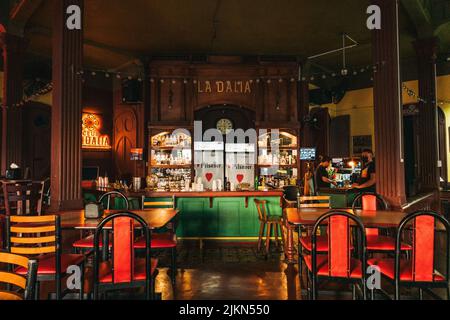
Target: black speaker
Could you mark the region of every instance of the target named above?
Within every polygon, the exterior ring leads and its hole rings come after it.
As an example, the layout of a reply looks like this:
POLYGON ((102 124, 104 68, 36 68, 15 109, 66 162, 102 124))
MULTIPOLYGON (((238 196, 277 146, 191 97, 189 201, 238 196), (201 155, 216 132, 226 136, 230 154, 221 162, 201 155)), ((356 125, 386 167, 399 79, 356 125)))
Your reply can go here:
POLYGON ((309 98, 310 102, 317 105, 321 105, 328 104, 332 103, 333 99, 331 92, 325 89, 314 89, 309 91, 309 98))
POLYGON ((142 102, 142 82, 137 80, 126 80, 122 82, 122 102, 125 103, 138 103, 142 102))

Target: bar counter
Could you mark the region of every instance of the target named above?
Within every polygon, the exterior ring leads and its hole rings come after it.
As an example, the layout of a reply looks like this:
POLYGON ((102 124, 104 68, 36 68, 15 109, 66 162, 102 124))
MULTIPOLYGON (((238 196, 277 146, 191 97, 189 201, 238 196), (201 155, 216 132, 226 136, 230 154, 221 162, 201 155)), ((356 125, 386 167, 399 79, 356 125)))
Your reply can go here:
MULTIPOLYGON (((224 240, 228 239, 241 240, 252 240, 257 238, 259 230, 258 212, 254 204, 254 199, 266 200, 269 214, 280 216, 282 213, 281 202, 281 198, 283 194, 282 190, 260 191, 230 191, 214 192, 210 191, 200 192, 157 192, 145 190, 135 191, 130 190, 122 192, 131 200, 133 208, 137 209, 141 200, 142 196, 160 201, 168 201, 175 195, 175 205, 180 211, 177 235, 182 238, 195 239, 211 239, 224 240)), ((84 196, 85 200, 92 200, 96 198, 101 194, 113 190, 112 188, 83 188, 84 196)))

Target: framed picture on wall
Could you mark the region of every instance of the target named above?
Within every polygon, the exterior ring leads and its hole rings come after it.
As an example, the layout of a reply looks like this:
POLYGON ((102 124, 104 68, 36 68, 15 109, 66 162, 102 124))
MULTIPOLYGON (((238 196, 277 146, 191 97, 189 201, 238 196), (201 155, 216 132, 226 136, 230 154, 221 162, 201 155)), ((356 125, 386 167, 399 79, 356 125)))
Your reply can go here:
POLYGON ((372 136, 370 135, 363 135, 359 136, 354 136, 352 137, 353 155, 355 156, 359 156, 361 155, 363 150, 366 149, 372 149, 372 136))

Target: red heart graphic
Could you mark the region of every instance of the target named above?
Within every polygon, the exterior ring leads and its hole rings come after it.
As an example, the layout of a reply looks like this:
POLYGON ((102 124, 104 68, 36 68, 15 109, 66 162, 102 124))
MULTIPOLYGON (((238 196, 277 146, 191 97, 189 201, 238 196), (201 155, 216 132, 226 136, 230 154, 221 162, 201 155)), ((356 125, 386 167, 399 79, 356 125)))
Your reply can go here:
POLYGON ((239 183, 241 183, 243 181, 244 177, 244 175, 242 174, 238 174, 236 177, 239 183))
POLYGON ((211 173, 206 173, 205 176, 208 182, 210 182, 213 176, 213 174, 211 173))

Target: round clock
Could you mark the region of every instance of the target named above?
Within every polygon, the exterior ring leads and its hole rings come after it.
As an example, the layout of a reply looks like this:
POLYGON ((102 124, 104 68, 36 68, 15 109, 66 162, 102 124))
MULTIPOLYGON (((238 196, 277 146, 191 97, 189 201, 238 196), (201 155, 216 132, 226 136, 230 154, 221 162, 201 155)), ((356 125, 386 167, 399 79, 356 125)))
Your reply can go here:
POLYGON ((231 120, 224 118, 219 120, 218 120, 216 124, 216 127, 221 133, 225 135, 229 133, 233 128, 233 124, 231 120))

